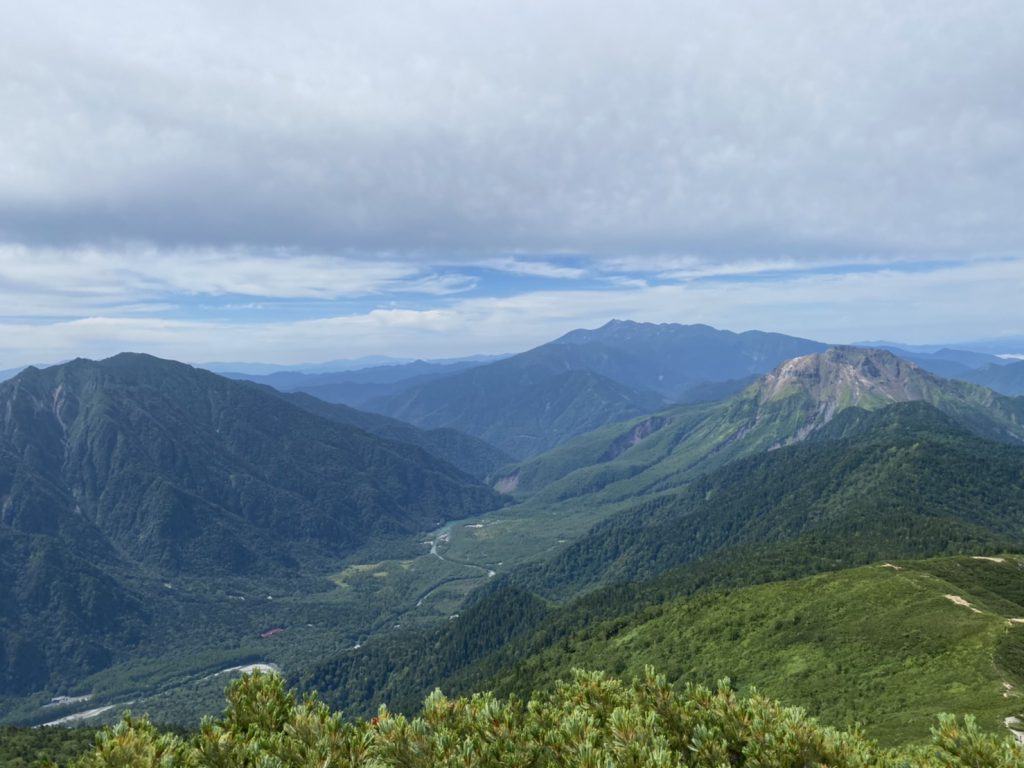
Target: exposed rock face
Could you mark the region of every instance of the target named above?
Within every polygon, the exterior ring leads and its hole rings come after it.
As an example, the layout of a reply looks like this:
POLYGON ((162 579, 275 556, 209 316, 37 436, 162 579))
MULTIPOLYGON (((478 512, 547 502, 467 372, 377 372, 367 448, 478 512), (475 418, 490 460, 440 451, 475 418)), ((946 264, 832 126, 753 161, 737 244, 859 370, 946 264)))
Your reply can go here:
POLYGON ((1016 439, 1024 438, 1017 408, 1013 401, 982 387, 938 377, 911 362, 902 359, 887 351, 854 347, 838 346, 825 351, 792 359, 765 376, 750 389, 758 404, 758 422, 770 413, 772 418, 778 418, 778 409, 788 403, 798 404, 802 414, 792 426, 793 432, 777 444, 784 445, 800 441, 813 431, 828 423, 837 414, 850 406, 873 410, 895 403, 917 401, 926 402, 944 411, 965 415, 967 411, 977 407, 994 409, 1003 422, 997 437, 1016 439))
POLYGON ((899 402, 927 399, 929 392, 940 385, 940 380, 916 365, 901 359, 887 351, 848 347, 832 347, 824 352, 794 358, 767 375, 759 383, 759 399, 763 402, 776 400, 801 391, 823 403, 831 402, 838 407, 857 405, 868 399, 874 405, 880 401, 899 402))

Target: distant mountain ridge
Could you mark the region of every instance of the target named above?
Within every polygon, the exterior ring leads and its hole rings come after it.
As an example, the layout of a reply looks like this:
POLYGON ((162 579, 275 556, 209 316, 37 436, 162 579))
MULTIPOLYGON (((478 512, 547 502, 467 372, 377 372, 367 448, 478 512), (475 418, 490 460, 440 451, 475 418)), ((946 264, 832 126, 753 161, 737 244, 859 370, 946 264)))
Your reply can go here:
POLYGON ((826 349, 826 345, 809 340, 755 331, 738 334, 701 325, 654 324, 615 320, 596 330, 578 330, 525 353, 418 386, 396 395, 370 400, 364 407, 426 428, 451 427, 483 439, 519 458, 533 456, 568 439, 611 422, 651 412, 694 391, 699 398, 724 396, 743 387, 753 374, 763 373, 795 355, 826 349))
POLYGON ((396 366, 411 362, 408 358, 401 358, 384 355, 373 355, 356 358, 337 359, 318 363, 303 363, 295 364, 235 362, 213 362, 197 363, 196 367, 231 377, 231 375, 259 376, 299 372, 309 375, 350 371, 355 371, 377 366, 396 366))
POLYGON ((575 330, 555 340, 551 345, 576 346, 574 364, 587 367, 627 386, 655 391, 671 402, 687 402, 690 390, 714 382, 739 381, 767 372, 783 361, 801 355, 826 349, 828 345, 817 341, 755 330, 738 333, 718 329, 702 324, 686 325, 667 323, 657 324, 614 320, 595 330, 575 330))
POLYGON ((1011 361, 997 365, 989 365, 957 376, 958 378, 988 387, 1005 395, 1014 396, 1024 395, 1024 360, 1015 362, 1011 361))
POLYGON ((302 392, 327 402, 358 407, 373 399, 396 394, 436 379, 444 378, 489 362, 488 358, 443 362, 418 360, 409 362, 380 365, 350 370, 325 372, 292 370, 282 370, 263 375, 233 372, 222 373, 228 378, 241 379, 267 385, 284 392, 302 392))

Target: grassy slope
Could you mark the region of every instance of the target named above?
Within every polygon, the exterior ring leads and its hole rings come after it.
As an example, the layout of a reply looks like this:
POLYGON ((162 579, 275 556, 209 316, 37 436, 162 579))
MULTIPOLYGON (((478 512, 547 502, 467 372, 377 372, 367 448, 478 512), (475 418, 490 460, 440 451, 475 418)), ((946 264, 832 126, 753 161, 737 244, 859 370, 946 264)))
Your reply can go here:
POLYGON ((987 730, 1000 730, 1004 716, 1017 713, 1023 705, 1015 690, 1008 692, 1003 683, 1018 685, 1024 670, 1003 651, 998 657, 1004 669, 996 661, 1001 648, 1015 644, 1024 628, 1012 626, 1007 619, 1024 616, 1024 606, 1008 598, 1008 585, 1020 584, 1024 558, 1008 556, 1004 563, 961 558, 901 563, 901 571, 878 565, 802 579, 707 594, 666 604, 655 617, 631 625, 616 621, 595 625, 514 667, 496 679, 498 690, 523 690, 552 683, 571 667, 603 668, 629 677, 650 663, 668 672, 670 679, 710 682, 727 675, 742 687, 755 686, 766 694, 805 707, 828 723, 845 724, 860 720, 869 734, 887 743, 926 739, 935 711, 974 712, 987 730), (948 600, 946 593, 964 597, 978 612, 948 600), (985 580, 970 576, 969 568, 985 570, 985 580), (956 571, 956 584, 935 574, 956 571), (993 599, 993 582, 1004 595, 993 599))

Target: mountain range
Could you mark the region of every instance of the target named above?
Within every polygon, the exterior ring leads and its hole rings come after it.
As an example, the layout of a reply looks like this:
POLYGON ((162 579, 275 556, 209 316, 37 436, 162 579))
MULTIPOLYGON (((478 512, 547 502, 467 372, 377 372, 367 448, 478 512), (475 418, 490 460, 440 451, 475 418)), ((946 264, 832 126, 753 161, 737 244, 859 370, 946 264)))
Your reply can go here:
POLYGON ((857 716, 890 742, 922 737, 923 714, 936 704, 926 688, 957 683, 951 654, 985 675, 949 700, 975 708, 991 728, 1018 706, 1011 689, 1024 682, 1024 642, 1011 619, 1024 618, 1012 553, 1024 550, 1024 400, 933 372, 1014 377, 1017 364, 954 350, 905 353, 825 344, 776 334, 614 321, 501 360, 406 364, 323 374, 278 372, 239 380, 136 353, 24 371, 0 386, 0 718, 43 723, 45 697, 68 691, 113 708, 131 698, 169 720, 187 721, 218 700, 217 674, 257 662, 281 665, 294 682, 355 714, 372 714, 381 703, 411 712, 429 690, 527 692, 550 684, 577 663, 630 674, 646 659, 678 678, 710 682, 729 671, 833 722, 857 716), (320 385, 362 394, 364 410, 312 396, 320 385), (860 621, 874 627, 870 648, 849 633, 860 621), (856 595, 860 603, 832 607, 823 595, 856 595), (826 645, 842 669, 811 653, 814 643, 826 645), (858 683, 871 675, 895 676, 892 686, 858 683), (880 615, 868 616, 873 603, 903 607, 880 615), (887 621, 899 639, 883 637, 887 621))
POLYGON ((339 371, 320 372, 305 370, 282 370, 260 375, 227 371, 222 374, 229 378, 246 380, 272 387, 283 392, 307 394, 327 402, 358 407, 370 400, 399 393, 433 380, 447 377, 489 362, 490 358, 474 358, 449 362, 425 361, 420 360, 339 371))
MULTIPOLYGON (((480 438, 520 460, 542 453, 573 437, 606 424, 649 413, 667 405, 716 401, 735 393, 786 360, 827 349, 826 343, 759 331, 735 333, 702 325, 656 324, 614 320, 595 330, 576 330, 527 352, 496 360, 423 361, 312 375, 306 371, 280 371, 268 376, 243 376, 286 392, 301 392, 329 402, 345 404, 387 415, 426 429, 449 428, 480 438)), ((1024 394, 1024 364, 1015 364, 991 354, 946 348, 925 352, 892 347, 891 352, 939 376, 977 383, 1008 395, 1024 394)))

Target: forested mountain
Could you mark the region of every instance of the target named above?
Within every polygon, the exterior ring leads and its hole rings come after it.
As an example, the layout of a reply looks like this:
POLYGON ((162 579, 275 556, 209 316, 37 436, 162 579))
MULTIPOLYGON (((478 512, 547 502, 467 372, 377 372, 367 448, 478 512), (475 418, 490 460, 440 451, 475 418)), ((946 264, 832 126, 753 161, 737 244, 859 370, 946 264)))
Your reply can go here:
MULTIPOLYGON (((732 588, 893 559, 955 553, 985 554, 1024 548, 1024 448, 985 440, 963 430, 934 407, 923 403, 893 404, 874 413, 850 408, 812 440, 732 463, 694 481, 682 492, 657 498, 615 515, 554 558, 497 580, 480 600, 438 635, 373 644, 323 665, 306 680, 349 709, 370 710, 380 701, 408 702, 440 682, 455 692, 487 687, 521 661, 599 623, 622 624, 670 599, 720 587, 732 588), (534 594, 565 598, 602 583, 607 585, 554 609, 534 594)), ((683 664, 666 650, 662 661, 683 664)))
POLYGON ((516 467, 499 481, 500 487, 531 498, 539 505, 585 496, 597 502, 615 502, 672 489, 700 474, 737 459, 807 439, 845 409, 853 406, 870 410, 895 402, 920 401, 930 403, 960 424, 982 436, 1017 442, 1024 441, 1024 398, 1007 398, 973 384, 941 379, 885 351, 836 346, 826 351, 789 360, 735 396, 717 403, 679 406, 583 435, 516 467))
POLYGON ((831 557, 844 561, 843 548, 861 552, 862 563, 889 557, 912 557, 982 548, 1012 548, 1024 545, 1024 447, 993 443, 966 432, 931 405, 912 401, 870 413, 858 408, 845 411, 812 441, 752 455, 695 478, 682 491, 658 496, 612 516, 550 561, 518 574, 517 581, 549 596, 567 596, 601 583, 645 579, 722 550, 803 541, 816 558, 831 557))
POLYGON ((738 334, 701 325, 653 324, 613 320, 597 330, 577 330, 528 352, 366 403, 366 407, 424 427, 452 427, 484 439, 519 458, 535 455, 572 437, 609 423, 654 410, 665 403, 720 398, 739 390, 755 376, 796 355, 822 350, 826 345, 804 339, 755 331, 738 334))
MULTIPOLYGON (((71 683, 96 670, 121 669, 117 692, 131 692, 133 675, 154 679, 135 649, 172 656, 160 679, 202 674, 256 659, 287 660, 288 674, 351 712, 371 714, 380 703, 411 709, 438 683, 459 693, 491 687, 522 692, 568 670, 578 646, 587 662, 615 669, 624 663, 610 643, 622 633, 648 637, 645 624, 670 610, 687 619, 681 649, 715 633, 722 614, 696 607, 707 591, 736 590, 889 560, 957 554, 995 555, 1024 549, 1024 399, 1006 398, 972 384, 943 380, 887 352, 842 346, 788 360, 726 400, 648 411, 662 396, 642 394, 589 369, 566 369, 556 345, 546 345, 525 369, 513 358, 457 374, 506 394, 520 451, 592 424, 603 425, 501 475, 497 484, 524 502, 518 505, 468 476, 485 477, 508 460, 499 449, 449 428, 426 430, 389 418, 135 354, 27 371, 0 386, 0 694, 24 693, 71 683), (458 535, 479 537, 488 554, 477 558, 441 545, 458 535), (441 523, 500 508, 483 523, 439 527, 441 523), (559 541, 562 513, 585 520, 559 541), (188 662, 215 637, 218 644, 204 665, 188 662), (616 411, 641 415, 627 422, 603 423, 616 411), (500 568, 501 552, 513 553, 518 568, 500 568)), ((714 645, 686 667, 668 644, 647 656, 674 674, 719 675, 714 645)), ((765 650, 742 673, 757 682, 760 668, 785 663, 800 633, 765 650)), ((804 601, 817 588, 780 586, 735 606, 804 601)), ((829 711, 812 685, 795 691, 830 716, 862 706, 848 696, 829 711)), ((813 625, 819 633, 851 625, 857 612, 852 611, 813 625)), ((39 705, 20 711, 18 722, 40 722, 39 705)), ((856 591, 871 580, 852 575, 842 588, 856 591)), ((466 419, 473 414, 471 388, 459 402, 466 419)), ((585 334, 561 345, 593 350, 585 334)), ((994 653, 994 646, 977 640, 970 653, 994 653)))
POLYGON ((281 393, 282 397, 301 408, 324 418, 338 423, 351 425, 382 438, 418 446, 434 456, 450 463, 473 477, 483 480, 498 470, 512 463, 513 459, 507 454, 482 440, 450 428, 423 430, 402 421, 378 414, 362 411, 342 404, 328 403, 304 392, 281 393))
POLYGON ((153 607, 143 578, 258 576, 295 573, 303 562, 335 563, 358 548, 431 529, 442 520, 474 514, 502 504, 497 494, 419 447, 380 438, 355 427, 321 418, 257 388, 183 365, 142 355, 123 354, 98 363, 82 359, 43 370, 30 368, 0 386, 0 634, 0 693, 36 689, 55 675, 62 679, 107 665, 116 653, 136 643, 153 607))
POLYGON ((611 422, 623 420, 664 407, 664 400, 652 392, 638 392, 587 369, 568 367, 558 350, 541 348, 533 353, 527 353, 417 387, 390 398, 368 402, 365 407, 411 423, 425 429, 449 427, 478 437, 517 458, 535 455, 577 435, 611 422))

